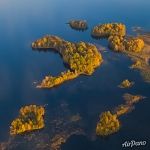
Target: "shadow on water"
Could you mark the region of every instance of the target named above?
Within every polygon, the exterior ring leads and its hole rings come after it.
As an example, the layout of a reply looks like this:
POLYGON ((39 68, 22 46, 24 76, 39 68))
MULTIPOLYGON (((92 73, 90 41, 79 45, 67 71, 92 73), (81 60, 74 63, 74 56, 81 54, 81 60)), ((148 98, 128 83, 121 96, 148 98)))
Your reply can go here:
MULTIPOLYGON (((63 61, 62 55, 58 52, 57 53, 56 49, 48 48, 39 48, 41 49, 32 48, 33 51, 43 52, 48 53, 46 52, 50 53, 54 53, 59 55, 63 62, 63 64, 66 69, 70 69, 71 70, 68 64, 63 61)), ((64 71, 65 71, 65 70, 64 69, 64 71)))

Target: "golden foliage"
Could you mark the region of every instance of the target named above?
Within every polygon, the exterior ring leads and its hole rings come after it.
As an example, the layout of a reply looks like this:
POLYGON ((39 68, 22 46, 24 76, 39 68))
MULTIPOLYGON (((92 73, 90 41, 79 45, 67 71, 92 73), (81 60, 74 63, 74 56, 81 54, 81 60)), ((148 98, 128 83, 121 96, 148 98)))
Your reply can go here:
POLYGON ((94 27, 92 31, 92 36, 95 37, 99 38, 104 37, 108 37, 109 44, 110 48, 111 48, 115 51, 128 51, 137 53, 142 51, 144 47, 144 42, 141 38, 133 37, 127 38, 125 37, 126 33, 126 28, 124 24, 120 23, 110 23, 106 24, 101 24, 94 27))
POLYGON ((33 105, 29 105, 29 106, 22 107, 19 112, 19 114, 18 118, 17 118, 11 123, 10 130, 10 134, 13 135, 24 133, 24 132, 29 131, 40 129, 44 127, 44 121, 43 117, 45 113, 45 111, 44 107, 40 106, 33 105))
POLYGON ((142 62, 139 60, 138 60, 133 64, 132 64, 130 68, 134 69, 135 68, 141 68, 142 66, 142 62))
POLYGON ((115 51, 128 51, 137 53, 142 51, 144 47, 144 41, 142 39, 138 38, 132 38, 134 37, 130 38, 126 38, 121 36, 110 36, 109 39, 108 38, 110 48, 114 50, 115 51))
POLYGON ((124 43, 123 45, 124 37, 122 36, 111 36, 108 38, 109 46, 109 47, 113 49, 115 51, 119 52, 125 50, 124 43))
POLYGON ((39 86, 37 87, 42 87, 41 85, 44 85, 43 83, 47 82, 49 85, 50 86, 43 86, 46 87, 52 87, 53 85, 57 85, 63 82, 63 81, 72 79, 76 77, 81 74, 91 75, 94 71, 102 62, 102 57, 95 45, 83 42, 76 43, 72 43, 59 38, 60 37, 52 36, 46 36, 32 43, 32 47, 35 48, 52 48, 56 50, 61 54, 64 61, 66 63, 71 67, 69 68, 73 71, 70 71, 63 76, 61 75, 57 77, 48 76, 43 80, 42 84, 39 86), (40 42, 40 47, 39 45, 40 42))
POLYGON ((121 88, 129 88, 133 86, 134 84, 134 82, 132 82, 127 79, 126 79, 124 80, 123 80, 121 84, 118 86, 121 88))
POLYGON ((100 121, 97 123, 96 132, 97 135, 106 136, 112 134, 116 132, 120 129, 120 123, 118 119, 116 114, 113 114, 109 111, 105 112, 103 112, 100 116, 100 121))
POLYGON ((112 35, 114 35, 125 36, 126 32, 126 28, 124 24, 120 23, 108 23, 106 24, 101 24, 94 27, 91 34, 92 34, 93 37, 97 37, 99 38, 104 37, 108 37, 112 35))
POLYGON ((42 80, 41 84, 36 87, 38 88, 50 88, 58 85, 64 82, 65 81, 73 79, 77 77, 78 75, 78 73, 76 72, 72 72, 69 70, 65 72, 61 72, 61 75, 60 75, 56 77, 51 76, 47 76, 42 80))
POLYGON ((125 50, 130 51, 137 53, 137 52, 141 52, 144 47, 144 41, 142 39, 138 38, 129 38, 131 39, 126 39, 124 40, 125 50))
POLYGON ((80 42, 76 44, 76 50, 75 50, 70 54, 71 53, 67 54, 66 54, 69 60, 68 62, 69 62, 70 67, 72 70, 76 70, 78 73, 83 74, 90 75, 94 72, 95 68, 99 66, 100 65, 102 61, 102 57, 95 46, 94 45, 82 42, 80 42))

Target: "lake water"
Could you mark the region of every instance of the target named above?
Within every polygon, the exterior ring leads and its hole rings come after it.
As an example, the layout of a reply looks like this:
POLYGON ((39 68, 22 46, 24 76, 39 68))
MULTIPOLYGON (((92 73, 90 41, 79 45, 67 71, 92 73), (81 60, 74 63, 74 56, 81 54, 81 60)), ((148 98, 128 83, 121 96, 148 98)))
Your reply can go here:
MULTIPOLYGON (((128 0, 124 1, 116 0, 78 0, 74 1, 64 0, 43 0, 45 1, 38 0, 34 1, 28 0, 24 0, 20 1, 16 0, 0 0, 0 32, 1 36, 0 43, 0 124, 0 141, 3 142, 8 140, 9 136, 9 127, 12 120, 18 115, 18 111, 22 106, 32 104, 43 105, 48 104, 46 111, 51 115, 51 110, 64 103, 68 104, 71 113, 79 113, 83 119, 84 126, 89 135, 94 134, 96 124, 99 119, 99 114, 104 111, 111 110, 118 105, 123 103, 122 94, 129 92, 132 94, 141 94, 148 98, 136 104, 135 109, 133 112, 121 117, 122 127, 118 133, 104 139, 102 138, 97 138, 96 140, 92 141, 84 136, 72 136, 62 147, 63 150, 85 150, 109 150, 110 148, 113 150, 120 150, 122 147, 122 143, 133 140, 138 141, 147 141, 147 147, 140 147, 144 150, 148 149, 150 136, 150 121, 149 117, 150 111, 150 84, 144 82, 138 71, 129 69, 129 67, 132 63, 129 58, 120 54, 113 53, 107 48, 107 52, 102 52, 104 60, 103 64, 98 68, 96 70, 92 76, 81 76, 74 80, 66 82, 58 87, 47 90, 37 89, 35 88, 34 81, 40 81, 44 76, 49 74, 56 75, 65 70, 66 69, 61 58, 58 54, 51 52, 43 52, 33 51, 31 48, 31 43, 35 40, 47 34, 57 35, 68 41, 77 42, 81 40, 99 45, 107 46, 107 40, 96 40, 91 38, 90 33, 93 26, 99 23, 112 22, 121 22, 126 24, 128 33, 132 33, 131 27, 136 26, 140 26, 150 30, 150 15, 149 10, 150 4, 150 0, 128 0), (80 32, 73 30, 67 25, 65 23, 72 19, 87 19, 89 28, 86 32, 80 32), (117 87, 120 82, 127 78, 134 81, 135 85, 129 89, 121 89, 117 87)), ((48 126, 49 122, 45 125, 48 126)), ((31 149, 36 150, 36 148, 31 149)))

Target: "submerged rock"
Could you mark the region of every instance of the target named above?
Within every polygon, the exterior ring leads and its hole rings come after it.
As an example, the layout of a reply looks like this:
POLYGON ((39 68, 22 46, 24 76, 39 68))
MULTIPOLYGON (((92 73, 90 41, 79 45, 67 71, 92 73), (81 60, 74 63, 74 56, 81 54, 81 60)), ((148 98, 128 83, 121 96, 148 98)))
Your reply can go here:
POLYGON ((54 114, 50 116, 50 120, 51 120, 49 125, 50 141, 50 149, 53 150, 59 150, 64 143, 73 135, 85 135, 85 133, 83 127, 82 119, 79 113, 75 114, 71 113, 71 111, 69 109, 68 105, 62 105, 58 107, 57 110, 59 109, 59 111, 51 114, 54 114))
POLYGON ((30 133, 22 135, 19 135, 12 137, 9 138, 8 142, 1 143, 0 146, 0 150, 47 150, 51 149, 49 147, 49 139, 48 134, 44 133, 40 133, 36 132, 37 133, 30 133))
POLYGON ((77 114, 76 114, 72 116, 71 116, 70 120, 71 122, 75 122, 81 120, 82 119, 79 113, 77 114))
POLYGON ((83 135, 84 134, 82 130, 79 129, 73 130, 70 128, 67 129, 67 130, 60 132, 57 134, 51 139, 50 140, 50 150, 60 150, 62 145, 66 143, 67 140, 73 135, 83 135))
POLYGON ((29 132, 25 134, 13 136, 10 136, 9 140, 6 142, 0 144, 0 150, 60 150, 63 143, 64 144, 71 136, 76 135, 85 135, 84 129, 84 125, 82 121, 82 118, 79 113, 74 113, 70 110, 68 105, 65 103, 62 104, 57 106, 58 107, 52 108, 48 113, 47 111, 46 122, 46 126, 44 129, 37 132, 29 132))

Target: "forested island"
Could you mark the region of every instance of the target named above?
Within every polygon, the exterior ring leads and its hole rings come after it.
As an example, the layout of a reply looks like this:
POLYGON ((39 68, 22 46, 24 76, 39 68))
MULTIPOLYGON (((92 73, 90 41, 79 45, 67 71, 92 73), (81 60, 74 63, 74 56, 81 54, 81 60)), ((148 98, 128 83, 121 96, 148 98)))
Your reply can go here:
POLYGON ((97 38, 107 38, 113 35, 121 36, 125 36, 126 34, 126 26, 124 24, 120 23, 104 23, 106 24, 101 24, 94 26, 91 32, 91 36, 97 38))
POLYGON ((50 88, 52 87, 60 84, 67 80, 73 79, 77 77, 82 74, 85 75, 92 75, 92 74, 97 67, 100 66, 103 60, 101 55, 95 45, 83 42, 75 43, 69 42, 62 39, 56 36, 52 36, 48 35, 32 43, 32 48, 37 49, 50 49, 50 48, 55 50, 59 53, 61 54, 62 58, 66 64, 68 64, 70 68, 68 71, 62 72, 59 76, 55 77, 54 77, 50 75, 45 77, 41 83, 41 84, 38 85, 37 88, 50 88))
POLYGON ((43 117, 45 113, 45 110, 43 106, 29 105, 30 106, 25 106, 21 108, 19 112, 19 116, 14 120, 12 122, 10 128, 10 134, 13 135, 20 134, 22 133, 31 131, 40 129, 44 128, 45 124, 44 123, 44 119, 43 117))
POLYGON ((68 24, 69 24, 72 29, 79 30, 79 31, 82 30, 83 31, 88 29, 88 25, 86 21, 87 20, 72 20, 67 23, 68 24))

